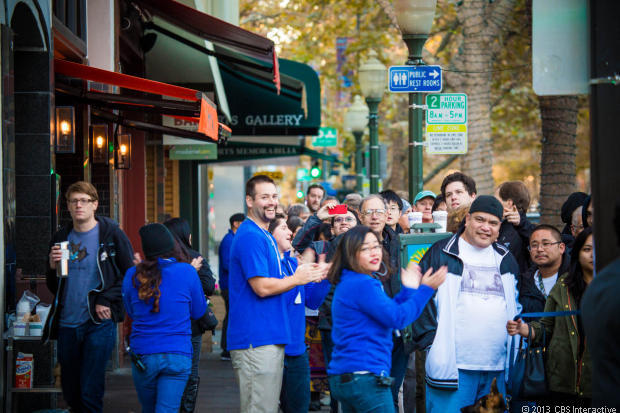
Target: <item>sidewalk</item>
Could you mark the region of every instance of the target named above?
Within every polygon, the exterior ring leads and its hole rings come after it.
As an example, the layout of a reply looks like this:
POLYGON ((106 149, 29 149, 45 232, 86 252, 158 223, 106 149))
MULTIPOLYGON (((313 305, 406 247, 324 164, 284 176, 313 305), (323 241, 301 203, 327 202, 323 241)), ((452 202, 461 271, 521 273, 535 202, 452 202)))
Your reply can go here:
MULTIPOLYGON (((239 412, 239 392, 230 361, 221 361, 219 357, 219 335, 222 331, 218 329, 213 340, 216 344, 209 346, 210 335, 204 335, 200 364, 200 374, 201 380, 196 412, 239 412), (207 347, 213 347, 213 352, 209 352, 207 347)), ((131 373, 131 368, 124 368, 117 371, 108 373, 106 380, 106 388, 104 402, 105 412, 116 413, 139 413, 141 409, 133 383, 131 373)), ((131 363, 127 360, 125 365, 127 366, 131 363)))

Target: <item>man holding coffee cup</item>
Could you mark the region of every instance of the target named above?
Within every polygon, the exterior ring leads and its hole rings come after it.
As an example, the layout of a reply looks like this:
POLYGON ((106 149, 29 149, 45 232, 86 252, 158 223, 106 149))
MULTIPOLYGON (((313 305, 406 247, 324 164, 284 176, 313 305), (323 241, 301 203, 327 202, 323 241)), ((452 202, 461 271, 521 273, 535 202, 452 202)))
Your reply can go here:
POLYGON ((98 195, 94 185, 81 181, 70 185, 66 192, 67 206, 72 218, 72 222, 54 234, 51 241, 46 278, 49 290, 55 295, 54 304, 46 322, 43 339, 57 339, 58 360, 61 366, 61 379, 64 398, 74 412, 102 412, 105 377, 105 368, 116 339, 116 323, 123 321, 124 315, 122 303, 121 286, 125 272, 133 265, 133 249, 128 239, 117 223, 108 218, 95 215, 98 205, 98 195), (57 244, 68 241, 68 271, 57 271, 66 255, 57 244))

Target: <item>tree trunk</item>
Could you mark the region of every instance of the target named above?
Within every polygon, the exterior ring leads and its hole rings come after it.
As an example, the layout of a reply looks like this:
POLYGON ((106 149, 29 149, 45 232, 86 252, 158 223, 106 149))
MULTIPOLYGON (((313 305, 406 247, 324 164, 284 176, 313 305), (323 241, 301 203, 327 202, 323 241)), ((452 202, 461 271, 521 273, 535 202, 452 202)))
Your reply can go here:
POLYGON ((561 230, 563 226, 560 215, 561 207, 568 196, 575 190, 576 170, 576 163, 575 165, 578 106, 578 98, 574 96, 539 96, 539 104, 541 113, 542 127, 541 181, 540 198, 541 223, 553 225, 561 230))
POLYGON ((463 29, 462 41, 456 61, 450 66, 462 72, 459 77, 461 81, 453 84, 461 85, 457 91, 466 93, 468 97, 468 152, 463 157, 461 163, 462 172, 470 176, 476 181, 478 194, 491 194, 495 188, 492 174, 493 160, 491 128, 491 89, 493 65, 500 43, 498 39, 505 28, 506 21, 514 8, 515 0, 503 0, 492 2, 485 0, 467 0, 458 8, 457 15, 463 29))

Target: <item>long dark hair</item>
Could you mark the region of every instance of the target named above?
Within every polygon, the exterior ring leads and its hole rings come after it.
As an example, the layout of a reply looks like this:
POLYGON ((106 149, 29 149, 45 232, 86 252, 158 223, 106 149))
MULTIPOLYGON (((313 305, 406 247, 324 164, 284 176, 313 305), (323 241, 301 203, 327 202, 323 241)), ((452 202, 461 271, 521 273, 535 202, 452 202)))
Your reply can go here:
POLYGON ((153 298, 153 305, 151 312, 159 313, 159 300, 161 296, 160 286, 162 281, 161 276, 161 269, 158 260, 160 258, 164 259, 173 258, 180 262, 188 262, 188 256, 180 249, 179 245, 176 241, 174 248, 169 252, 155 256, 148 256, 136 266, 136 272, 133 278, 133 285, 138 291, 138 297, 147 303, 153 298))
POLYGON ((190 235, 191 233, 190 226, 187 220, 179 217, 175 217, 167 220, 162 224, 166 226, 173 236, 175 242, 179 244, 179 248, 189 257, 191 256, 189 252, 192 249, 190 241, 190 235))
POLYGON ((571 254, 570 267, 568 275, 565 281, 570 293, 572 294, 578 306, 582 296, 587 286, 583 276, 583 271, 579 259, 580 252, 585 244, 587 239, 593 232, 591 227, 587 227, 576 237, 571 254))
MULTIPOLYGON (((378 242, 381 244, 380 237, 367 226, 357 225, 344 233, 338 244, 333 258, 331 262, 331 267, 328 273, 328 279, 334 285, 339 283, 342 271, 346 269, 360 273, 368 273, 360 267, 357 259, 357 255, 362 247, 367 234, 371 233, 376 236, 378 242)), ((387 252, 383 248, 382 260, 386 272, 385 276, 389 276, 391 272, 387 252)))
POLYGON ((138 291, 139 298, 147 303, 153 298, 153 305, 152 312, 159 312, 159 300, 161 296, 160 286, 162 281, 161 276, 161 269, 159 265, 158 259, 174 258, 179 262, 190 263, 189 244, 189 224, 184 219, 178 218, 174 218, 163 222, 170 232, 175 242, 172 250, 164 254, 153 256, 146 256, 144 260, 136 266, 136 272, 133 278, 133 285, 138 291))
POLYGON ((285 215, 276 213, 274 219, 270 221, 269 225, 268 226, 268 232, 272 234, 275 229, 279 226, 282 220, 286 220, 286 216, 285 215))

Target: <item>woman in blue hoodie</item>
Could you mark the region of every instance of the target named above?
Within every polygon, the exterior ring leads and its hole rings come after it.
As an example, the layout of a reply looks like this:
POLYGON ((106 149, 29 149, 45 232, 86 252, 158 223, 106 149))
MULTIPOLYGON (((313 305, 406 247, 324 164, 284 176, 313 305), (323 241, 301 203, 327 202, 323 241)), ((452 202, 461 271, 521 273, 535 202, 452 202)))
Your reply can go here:
POLYGON ((130 339, 130 347, 143 364, 134 363, 132 370, 134 382, 143 413, 160 412, 177 413, 190 372, 192 360, 191 321, 202 317, 206 310, 206 300, 196 269, 187 263, 188 259, 176 246, 172 235, 163 224, 149 224, 139 229, 145 260, 127 271, 122 285, 123 301, 127 313, 133 321, 130 339))
POLYGON ((388 276, 391 270, 385 260, 382 245, 376 234, 369 227, 357 226, 345 233, 336 250, 328 276, 329 280, 336 286, 332 304, 332 338, 334 345, 332 356, 328 369, 331 393, 341 404, 343 412, 394 412, 394 405, 390 387, 392 379, 389 375, 391 365, 392 335, 394 330, 402 329, 416 320, 435 291, 445 280, 447 268, 443 266, 434 273, 429 269, 423 277, 419 268, 414 262, 401 271, 402 289, 394 298, 390 298, 383 290, 380 278, 388 276))
MULTIPOLYGON (((296 287, 286 292, 288 313, 291 335, 291 342, 285 346, 285 353, 283 379, 280 400, 280 407, 283 413, 292 413, 305 412, 309 411, 310 395, 310 371, 309 360, 305 338, 305 307, 317 310, 330 289, 329 283, 326 279, 319 283, 312 283, 296 287)), ((284 215, 277 214, 270 224, 268 229, 276 241, 280 256, 283 271, 286 276, 292 276, 298 265, 297 258, 291 257, 292 245, 292 232, 288 227, 284 215)))

